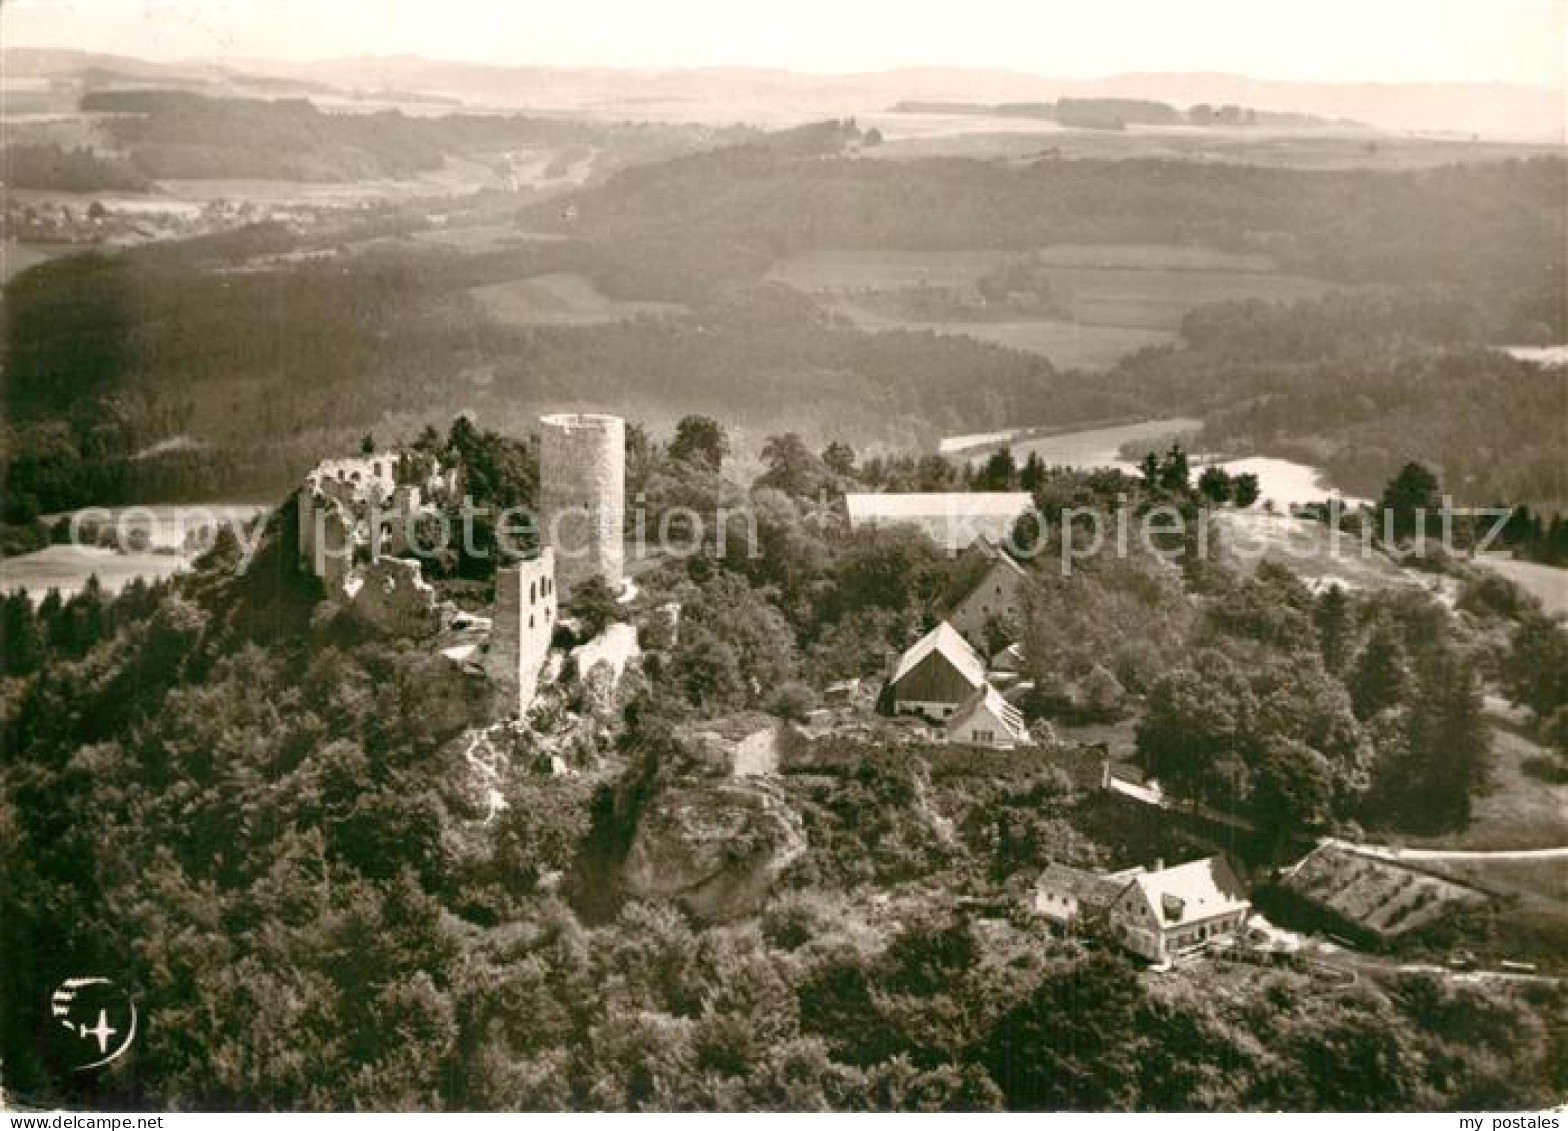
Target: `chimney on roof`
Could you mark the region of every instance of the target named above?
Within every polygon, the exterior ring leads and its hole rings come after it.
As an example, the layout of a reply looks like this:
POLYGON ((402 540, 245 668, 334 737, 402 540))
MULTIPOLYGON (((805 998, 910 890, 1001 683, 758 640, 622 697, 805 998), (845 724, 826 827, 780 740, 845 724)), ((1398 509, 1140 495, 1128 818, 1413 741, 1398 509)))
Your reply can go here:
POLYGON ((1155 874, 1164 871, 1164 861, 1162 857, 1155 859, 1152 870, 1155 874))

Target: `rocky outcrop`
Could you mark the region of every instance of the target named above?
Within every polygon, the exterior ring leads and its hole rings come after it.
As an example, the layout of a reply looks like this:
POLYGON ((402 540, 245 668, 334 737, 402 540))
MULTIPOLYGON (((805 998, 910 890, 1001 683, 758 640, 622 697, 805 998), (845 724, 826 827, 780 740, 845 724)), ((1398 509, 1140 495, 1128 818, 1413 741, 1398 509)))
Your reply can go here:
POLYGON ((573 649, 569 656, 583 690, 586 705, 591 712, 601 717, 611 714, 616 708, 619 689, 628 667, 635 663, 641 654, 639 646, 637 629, 630 624, 614 623, 592 640, 573 649))
POLYGON ((631 848, 624 862, 622 879, 626 893, 635 897, 677 899, 694 914, 708 921, 720 921, 754 912, 777 877, 807 849, 802 823, 774 786, 755 779, 744 781, 684 784, 664 789, 641 810, 631 848))

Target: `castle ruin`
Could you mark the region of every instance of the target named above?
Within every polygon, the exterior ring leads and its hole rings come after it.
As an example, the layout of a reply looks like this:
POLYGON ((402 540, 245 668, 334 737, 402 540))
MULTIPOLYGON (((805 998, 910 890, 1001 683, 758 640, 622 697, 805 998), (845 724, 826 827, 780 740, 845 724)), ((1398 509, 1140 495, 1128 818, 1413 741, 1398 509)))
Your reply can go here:
POLYGON ((541 417, 539 510, 542 540, 554 549, 558 581, 568 594, 580 583, 596 575, 617 590, 623 582, 624 559, 625 423, 621 417, 601 414, 565 413, 541 417))
POLYGON ((537 690, 539 675, 547 657, 557 616, 554 553, 545 547, 535 559, 520 561, 497 570, 490 640, 483 664, 495 690, 498 711, 525 715, 537 690))

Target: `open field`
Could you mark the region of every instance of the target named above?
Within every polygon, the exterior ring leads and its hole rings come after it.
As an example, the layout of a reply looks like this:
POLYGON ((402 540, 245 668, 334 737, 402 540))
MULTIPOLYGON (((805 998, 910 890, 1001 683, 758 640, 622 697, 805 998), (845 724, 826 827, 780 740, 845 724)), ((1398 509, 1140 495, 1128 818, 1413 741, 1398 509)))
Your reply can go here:
POLYGON ((1540 601, 1548 614, 1557 615, 1568 614, 1568 569, 1532 562, 1516 560, 1506 555, 1489 553, 1477 556, 1473 561, 1500 574, 1521 587, 1540 601))
POLYGON ((37 264, 64 254, 85 249, 67 244, 45 245, 20 243, 7 240, 0 244, 0 287, 22 271, 37 264))
POLYGON ((1248 298, 1282 302, 1315 296, 1326 287, 1321 281, 1278 272, 1269 257, 1193 246, 1064 244, 1033 250, 1050 291, 1051 305, 1067 314, 936 321, 870 310, 869 296, 926 287, 973 293, 982 278, 1028 250, 973 249, 922 251, 813 250, 789 256, 775 264, 768 277, 830 301, 835 309, 866 329, 910 328, 969 335, 989 342, 1040 354, 1062 368, 1107 368, 1124 354, 1171 340, 1184 315, 1197 305, 1248 298))
POLYGON ((660 316, 684 313, 685 307, 670 303, 615 300, 602 295, 586 277, 558 272, 472 288, 469 292, 491 318, 513 325, 591 325, 619 321, 645 315, 660 316))
POLYGON ((1010 253, 993 249, 914 251, 892 250, 813 250, 790 255, 774 264, 767 277, 808 292, 825 294, 888 289, 920 285, 958 287, 973 285, 980 277, 1006 261, 1010 253))
POLYGON ((1047 271, 1054 294, 1065 301, 1078 323, 1168 331, 1177 329, 1184 315, 1196 306, 1242 299, 1285 302, 1314 297, 1327 288, 1325 283, 1298 276, 1230 267, 1111 267, 1053 266, 1047 271))
POLYGON ((243 200, 272 205, 296 204, 332 207, 350 207, 366 200, 408 200, 432 197, 465 196, 479 190, 506 187, 494 170, 482 162, 469 159, 448 157, 442 168, 415 177, 344 182, 313 182, 255 179, 166 179, 158 183, 164 193, 186 201, 243 200))
POLYGON ((114 594, 135 578, 151 581, 162 579, 188 567, 189 559, 187 555, 149 551, 125 553, 85 546, 53 545, 28 554, 0 559, 0 591, 10 593, 23 588, 37 600, 50 589, 57 589, 66 599, 80 591, 91 577, 96 576, 106 592, 114 594))
POLYGON ((945 156, 1003 160, 1156 158, 1214 163, 1240 163, 1304 169, 1368 168, 1389 170, 1429 168, 1460 162, 1501 161, 1553 153, 1552 145, 1442 137, 1398 136, 1371 131, 1293 131, 1141 126, 1121 131, 1066 129, 1051 121, 978 115, 885 113, 860 116, 861 124, 881 129, 885 144, 864 150, 864 156, 885 161, 945 156))
POLYGON ((1364 548, 1359 540, 1343 533, 1336 542, 1329 527, 1314 520, 1255 510, 1222 510, 1214 513, 1223 549, 1241 563, 1253 567, 1265 560, 1284 564, 1314 588, 1337 584, 1348 590, 1425 587, 1433 578, 1404 569, 1381 552, 1364 548))
MULTIPOLYGON (((1568 783, 1546 781, 1524 768, 1533 759, 1550 757, 1542 748, 1506 725, 1495 725, 1490 789, 1475 799, 1472 823, 1463 832, 1439 837, 1408 837, 1403 840, 1409 847, 1472 850, 1532 849, 1568 846, 1568 783)), ((1568 866, 1559 860, 1543 862, 1554 863, 1559 871, 1568 875, 1568 866)))
POLYGON ((525 231, 512 222, 493 222, 429 228, 415 233, 410 237, 417 244, 447 248, 464 252, 477 253, 508 246, 532 243, 549 243, 565 241, 566 236, 555 233, 525 231))
POLYGON ((833 308, 863 330, 874 331, 900 329, 968 336, 988 343, 1037 354, 1047 358, 1060 369, 1104 370, 1113 366, 1121 357, 1147 347, 1164 344, 1175 339, 1170 332, 1132 327, 1087 325, 1058 321, 927 322, 892 318, 866 310, 851 303, 836 303, 833 308))
POLYGON ((1499 859, 1491 860, 1430 861, 1421 863, 1423 869, 1504 897, 1517 897, 1556 906, 1562 913, 1568 913, 1568 869, 1557 859, 1499 859))
POLYGON ((1202 421, 1195 418, 1164 418, 1096 428, 1049 432, 1031 437, 1031 429, 1021 428, 979 448, 965 452, 977 457, 1005 443, 1012 447, 1015 457, 1021 460, 1032 454, 1038 455, 1046 465, 1080 468, 1113 467, 1136 470, 1120 453, 1127 444, 1162 441, 1174 435, 1193 433, 1201 428, 1202 421))

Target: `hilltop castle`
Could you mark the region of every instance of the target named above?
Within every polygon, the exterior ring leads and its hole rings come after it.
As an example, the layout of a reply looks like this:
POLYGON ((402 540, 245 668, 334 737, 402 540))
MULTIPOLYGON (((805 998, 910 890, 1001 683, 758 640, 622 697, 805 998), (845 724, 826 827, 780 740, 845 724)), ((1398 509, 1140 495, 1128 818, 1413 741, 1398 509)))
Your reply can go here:
MULTIPOLYGON (((498 567, 488 637, 481 647, 452 649, 450 658, 474 658, 495 689, 498 712, 524 716, 533 700, 559 615, 558 584, 567 591, 594 576, 619 589, 624 577, 624 420, 603 414, 559 414, 541 417, 539 530, 544 543, 532 557, 498 567)), ((444 467, 426 452, 396 451, 322 461, 306 477, 298 498, 298 544, 300 567, 321 579, 330 597, 344 602, 369 621, 408 631, 437 631, 457 624, 484 626, 484 619, 461 614, 424 582, 415 533, 423 516, 441 519, 443 507, 459 503, 464 487, 461 467, 444 467)))

